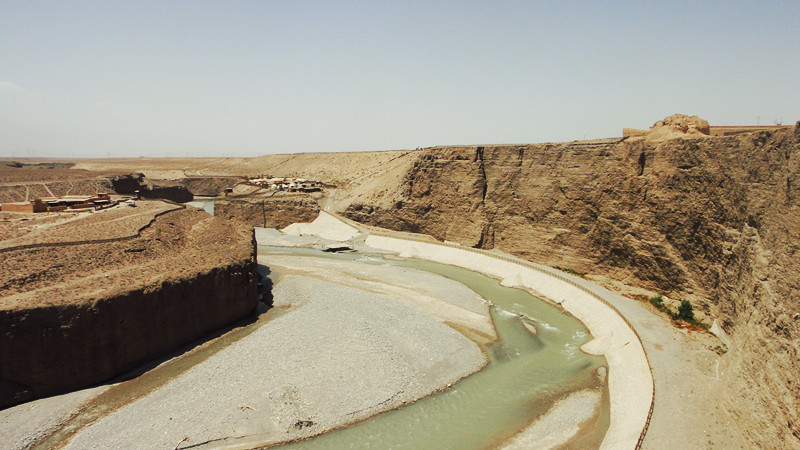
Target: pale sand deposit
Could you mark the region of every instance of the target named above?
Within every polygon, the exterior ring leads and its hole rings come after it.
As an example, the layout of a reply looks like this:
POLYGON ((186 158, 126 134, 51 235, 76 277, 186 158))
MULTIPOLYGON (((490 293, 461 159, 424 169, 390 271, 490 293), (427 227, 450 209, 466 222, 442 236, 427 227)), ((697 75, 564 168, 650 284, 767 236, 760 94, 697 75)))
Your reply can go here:
POLYGON ((489 314, 490 302, 462 284, 435 274, 419 270, 388 265, 374 265, 348 261, 283 255, 271 255, 267 257, 259 257, 259 263, 272 267, 278 266, 296 273, 329 281, 341 285, 376 293, 435 319, 442 323, 449 323, 483 346, 495 341, 497 336, 489 314))
POLYGON ((62 395, 45 398, 22 404, 0 411, 0 448, 29 448, 39 439, 48 435, 62 423, 68 420, 80 407, 85 402, 101 394, 108 389, 108 386, 99 386, 93 388, 77 391, 62 395))
POLYGON ((599 407, 601 395, 598 391, 587 391, 575 392, 559 402, 542 417, 513 438, 503 446, 504 450, 548 449, 558 447, 568 443, 580 431, 579 424, 593 417, 599 407))
MULTIPOLYGON (((335 264, 346 273, 335 277, 333 268, 324 273, 325 281, 310 274, 300 275, 287 271, 273 287, 275 305, 292 309, 142 398, 102 418, 77 434, 69 444, 69 448, 173 448, 209 442, 213 445, 237 444, 243 441, 276 442, 317 434, 423 397, 483 367, 487 361, 477 345, 436 318, 396 302, 392 296, 438 298, 441 303, 452 305, 479 328, 477 318, 482 310, 489 321, 485 301, 474 296, 464 301, 464 287, 445 278, 427 274, 424 288, 408 283, 409 270, 386 267, 375 267, 384 284, 395 286, 384 290, 390 295, 337 284, 352 271, 346 264, 335 264)), ((293 266, 297 263, 284 257, 282 263, 293 266)), ((267 262, 274 268, 279 262, 268 257, 267 262)), ((364 287, 379 288, 366 279, 364 287)))
POLYGON ((328 213, 321 211, 318 217, 312 223, 296 223, 288 226, 282 231, 288 235, 298 236, 307 235, 314 235, 326 239, 337 241, 345 241, 356 237, 359 233, 358 229, 344 223, 328 213))

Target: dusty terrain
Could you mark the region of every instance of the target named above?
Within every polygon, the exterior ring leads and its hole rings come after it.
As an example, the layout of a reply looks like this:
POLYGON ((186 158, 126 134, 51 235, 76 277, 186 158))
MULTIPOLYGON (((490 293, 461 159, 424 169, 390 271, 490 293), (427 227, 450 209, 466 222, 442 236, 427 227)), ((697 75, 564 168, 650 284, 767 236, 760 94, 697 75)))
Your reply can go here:
POLYGON ((95 213, 64 216, 63 220, 32 215, 21 225, 11 222, 14 238, 2 240, 4 248, 0 262, 0 328, 5 330, 0 343, 0 398, 2 406, 102 381, 242 316, 254 308, 256 281, 253 236, 247 226, 213 218, 194 208, 183 209, 171 204, 144 201, 136 208, 121 206, 95 213), (17 246, 32 243, 48 244, 31 248, 17 246))
POLYGON ((75 170, 141 172, 148 178, 155 180, 168 180, 178 183, 189 183, 189 179, 246 176, 250 177, 268 174, 273 176, 302 177, 318 180, 330 185, 329 206, 340 210, 355 198, 366 196, 381 198, 391 194, 410 168, 419 152, 411 151, 383 151, 378 152, 330 153, 314 153, 267 155, 255 158, 163 158, 153 159, 143 158, 100 160, 75 160, 75 170))
POLYGON ((318 179, 335 187, 319 204, 356 220, 397 230, 427 233, 435 237, 482 248, 495 248, 529 260, 578 272, 609 287, 647 295, 666 294, 666 304, 675 310, 678 299, 690 299, 702 321, 717 320, 729 339, 713 346, 720 357, 714 369, 720 380, 711 388, 737 420, 728 425, 738 428, 751 447, 800 447, 800 390, 793 376, 800 370, 798 341, 800 308, 793 300, 800 291, 800 263, 797 258, 800 217, 800 127, 743 133, 735 136, 668 136, 665 140, 619 139, 511 146, 436 147, 420 151, 337 154, 276 155, 259 158, 80 161, 75 169, 143 171, 154 178, 175 179, 201 175, 295 175, 318 179))
POLYGON ((93 195, 99 192, 125 194, 133 195, 137 190, 145 198, 161 198, 179 202, 186 202, 192 200, 192 194, 186 186, 193 186, 199 191, 213 190, 213 186, 219 183, 215 179, 193 182, 180 183, 169 180, 153 181, 134 171, 116 170, 107 170, 89 171, 81 169, 65 168, 73 163, 60 163, 54 167, 28 162, 18 167, 19 163, 0 160, 0 202, 17 202, 28 201, 43 197, 58 197, 68 195, 93 195))
POLYGON ((0 249, 5 249, 23 246, 81 241, 114 239, 132 236, 151 223, 157 215, 181 208, 179 206, 157 201, 141 201, 134 209, 124 206, 98 211, 74 213, 44 213, 38 214, 0 213, 0 249))
POLYGON ((86 194, 93 195, 99 192, 114 192, 110 180, 117 173, 91 172, 80 170, 59 168, 51 169, 47 168, 11 167, 0 161, 0 203, 28 201, 36 198, 86 194))
MULTIPOLYGON (((729 337, 727 345, 719 344, 720 373, 731 374, 722 381, 729 384, 718 392, 751 445, 800 446, 800 389, 792 378, 798 370, 798 305, 790 301, 800 290, 798 259, 800 160, 800 128, 751 132, 733 136, 672 137, 663 140, 617 139, 517 146, 441 147, 393 155, 375 153, 376 166, 363 171, 363 154, 357 154, 352 168, 338 157, 327 160, 322 155, 301 174, 337 185, 323 205, 359 221, 398 230, 427 233, 437 238, 483 248, 496 248, 538 263, 572 270, 610 286, 646 294, 663 293, 674 312, 679 299, 690 299, 699 317, 709 324, 715 318, 729 337)), ((274 159, 273 173, 288 164, 274 159)), ((302 161, 304 154, 287 161, 302 161)))

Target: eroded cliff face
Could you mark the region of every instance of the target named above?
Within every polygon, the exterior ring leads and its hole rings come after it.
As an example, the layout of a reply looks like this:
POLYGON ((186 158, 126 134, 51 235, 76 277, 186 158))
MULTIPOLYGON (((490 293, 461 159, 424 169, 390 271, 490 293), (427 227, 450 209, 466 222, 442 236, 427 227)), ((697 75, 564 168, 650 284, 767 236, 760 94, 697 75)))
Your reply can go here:
POLYGON ((320 208, 316 200, 304 195, 294 195, 293 196, 266 198, 242 198, 218 199, 215 204, 215 216, 226 219, 233 219, 255 227, 273 228, 277 227, 282 228, 294 223, 303 222, 311 222, 318 216, 320 208))
POLYGON ((732 137, 699 137, 658 142, 607 140, 542 145, 433 148, 422 152, 397 188, 401 194, 390 208, 366 201, 349 205, 344 214, 357 221, 404 231, 421 232, 474 247, 499 249, 536 262, 592 273, 689 300, 697 307, 719 318, 731 338, 732 350, 723 359, 724 366, 741 376, 732 377, 729 402, 733 412, 753 425, 743 431, 758 445, 800 446, 800 390, 794 376, 800 371, 797 335, 800 330, 800 265, 797 254, 800 244, 800 127, 793 130, 767 131, 732 137))
POLYGON ((135 238, 72 245, 14 249, 4 252, 0 261, 0 359, 0 408, 102 382, 149 360, 160 356, 247 315, 257 304, 257 279, 254 236, 251 227, 207 216, 205 212, 191 208, 174 210, 159 216, 135 238))

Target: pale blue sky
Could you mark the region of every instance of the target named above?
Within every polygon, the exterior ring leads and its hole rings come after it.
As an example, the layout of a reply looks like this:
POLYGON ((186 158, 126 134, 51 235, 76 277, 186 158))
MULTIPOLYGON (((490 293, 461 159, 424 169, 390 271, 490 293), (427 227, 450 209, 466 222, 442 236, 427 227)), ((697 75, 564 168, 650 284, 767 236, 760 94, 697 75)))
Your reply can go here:
POLYGON ((678 1, 639 2, 515 1, 384 2, 292 1, 211 2, 7 1, 0 2, 0 156, 246 156, 289 152, 386 150, 450 144, 527 143, 619 136, 623 127, 645 128, 676 112, 699 115, 714 125, 792 123, 800 119, 800 2, 678 1))

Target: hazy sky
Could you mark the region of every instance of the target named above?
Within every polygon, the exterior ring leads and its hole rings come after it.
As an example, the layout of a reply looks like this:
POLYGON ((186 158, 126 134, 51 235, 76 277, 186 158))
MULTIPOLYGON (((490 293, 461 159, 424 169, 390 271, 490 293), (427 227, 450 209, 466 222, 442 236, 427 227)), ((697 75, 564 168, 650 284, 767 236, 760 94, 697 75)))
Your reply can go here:
POLYGON ((697 114, 715 125, 794 123, 800 116, 800 1, 771 2, 633 1, 518 1, 351 1, 173 1, 4 1, 0 5, 0 156, 249 156, 270 153, 399 149, 448 144, 528 143, 619 136, 623 127, 644 128, 672 113, 697 114))

